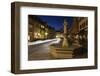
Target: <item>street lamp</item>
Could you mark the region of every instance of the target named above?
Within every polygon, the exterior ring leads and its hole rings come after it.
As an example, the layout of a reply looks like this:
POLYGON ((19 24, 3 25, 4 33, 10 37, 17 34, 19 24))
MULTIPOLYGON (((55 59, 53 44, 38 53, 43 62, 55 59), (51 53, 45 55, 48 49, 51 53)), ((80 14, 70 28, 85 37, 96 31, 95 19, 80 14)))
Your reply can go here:
POLYGON ((46 31, 45 33, 46 37, 48 34, 46 31))

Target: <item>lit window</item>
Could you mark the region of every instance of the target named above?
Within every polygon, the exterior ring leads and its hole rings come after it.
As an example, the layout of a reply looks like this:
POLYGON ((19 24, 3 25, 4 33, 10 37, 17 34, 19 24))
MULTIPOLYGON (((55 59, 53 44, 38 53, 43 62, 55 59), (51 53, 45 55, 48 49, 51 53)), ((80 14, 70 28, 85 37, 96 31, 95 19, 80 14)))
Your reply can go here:
POLYGON ((40 33, 35 33, 34 36, 35 34, 35 38, 40 38, 41 37, 40 33))
POLYGON ((41 24, 41 28, 44 28, 43 24, 42 26, 41 24))
POLYGON ((30 40, 30 36, 28 34, 28 40, 30 40))

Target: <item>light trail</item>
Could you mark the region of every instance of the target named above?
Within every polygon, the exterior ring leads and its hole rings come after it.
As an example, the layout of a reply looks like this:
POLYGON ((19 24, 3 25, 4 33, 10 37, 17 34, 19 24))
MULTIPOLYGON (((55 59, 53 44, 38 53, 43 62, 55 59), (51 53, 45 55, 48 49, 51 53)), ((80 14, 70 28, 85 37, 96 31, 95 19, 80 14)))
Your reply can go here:
POLYGON ((53 39, 44 40, 40 40, 33 42, 28 42, 28 45, 34 45, 44 43, 52 41, 55 41, 52 43, 59 43, 61 39, 60 38, 57 38, 53 39))

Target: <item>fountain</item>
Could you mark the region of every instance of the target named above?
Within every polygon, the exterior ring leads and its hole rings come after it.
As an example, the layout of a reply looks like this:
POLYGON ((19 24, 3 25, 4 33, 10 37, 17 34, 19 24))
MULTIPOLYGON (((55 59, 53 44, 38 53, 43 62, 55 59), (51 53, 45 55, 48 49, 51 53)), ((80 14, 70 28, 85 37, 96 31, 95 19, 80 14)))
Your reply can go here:
POLYGON ((69 45, 67 37, 67 23, 65 18, 64 20, 64 29, 62 42, 61 42, 58 44, 51 44, 50 46, 51 52, 50 50, 51 55, 55 58, 73 58, 73 51, 75 48, 69 45))

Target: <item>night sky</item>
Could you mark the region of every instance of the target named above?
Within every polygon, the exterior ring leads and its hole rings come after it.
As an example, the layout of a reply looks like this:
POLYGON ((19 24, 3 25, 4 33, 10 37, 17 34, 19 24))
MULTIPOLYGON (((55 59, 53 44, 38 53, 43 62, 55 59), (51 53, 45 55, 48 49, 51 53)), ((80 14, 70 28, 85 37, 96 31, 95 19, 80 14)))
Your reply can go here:
POLYGON ((58 31, 62 29, 63 29, 64 18, 66 18, 66 20, 68 23, 68 25, 69 29, 72 25, 73 21, 73 17, 71 17, 65 16, 67 17, 59 16, 38 16, 41 20, 47 22, 48 26, 50 26, 54 28, 55 28, 56 31, 58 31))

